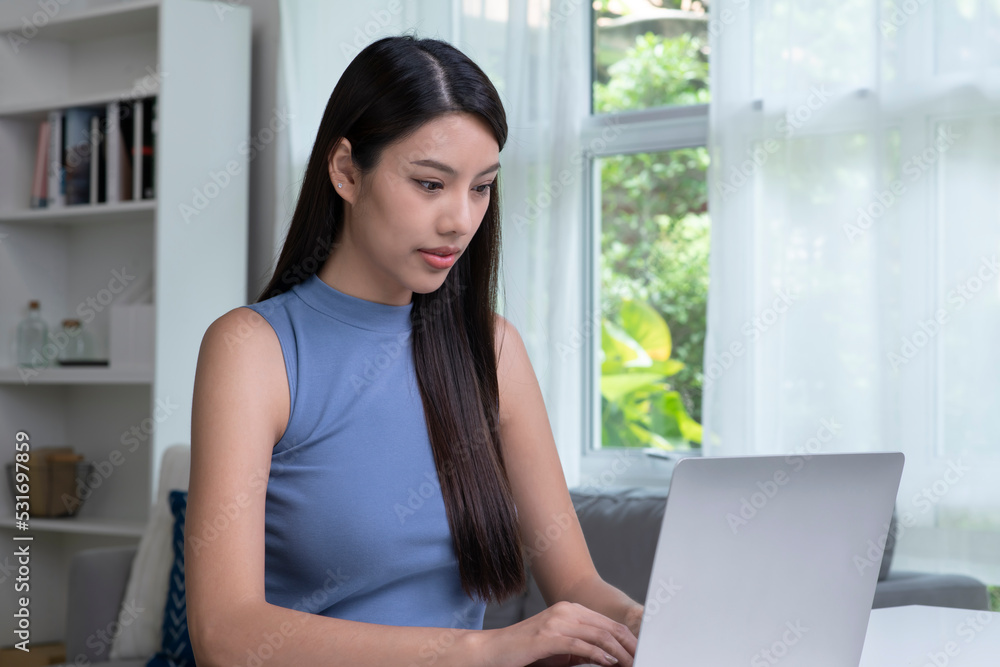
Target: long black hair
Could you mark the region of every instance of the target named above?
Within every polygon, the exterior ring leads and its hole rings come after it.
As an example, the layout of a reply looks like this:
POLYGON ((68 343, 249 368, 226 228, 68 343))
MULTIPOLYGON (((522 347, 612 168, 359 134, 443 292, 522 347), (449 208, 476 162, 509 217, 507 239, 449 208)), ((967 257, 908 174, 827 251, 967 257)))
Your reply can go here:
MULTIPOLYGON (((498 176, 482 223, 439 289, 427 294, 413 293, 411 314, 413 358, 435 462, 465 592, 487 601, 499 601, 524 590, 526 583, 522 542, 500 443, 495 318, 501 236, 498 176)), ((349 64, 329 98, 305 172, 300 195, 272 279, 257 298, 258 302, 282 293, 315 273, 339 239, 344 219, 344 203, 329 180, 328 161, 342 137, 350 142, 353 163, 363 177, 377 166, 386 147, 407 137, 431 119, 461 111, 484 119, 502 150, 507 137, 506 117, 500 97, 485 73, 468 57, 446 42, 403 35, 383 38, 367 46, 349 64)))

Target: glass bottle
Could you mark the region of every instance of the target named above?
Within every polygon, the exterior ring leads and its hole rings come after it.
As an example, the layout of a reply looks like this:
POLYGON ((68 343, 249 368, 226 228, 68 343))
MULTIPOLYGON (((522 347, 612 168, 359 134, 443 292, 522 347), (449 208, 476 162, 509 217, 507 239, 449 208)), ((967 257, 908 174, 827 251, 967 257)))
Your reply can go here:
POLYGON ((40 313, 40 305, 38 300, 30 300, 29 305, 29 312, 27 317, 19 323, 17 331, 17 362, 19 366, 38 368, 49 366, 49 361, 43 353, 48 337, 48 328, 40 313))
POLYGON ((59 355, 59 361, 80 361, 89 359, 91 355, 91 348, 89 334, 83 327, 79 319, 63 319, 62 324, 62 335, 58 337, 61 345, 59 355))

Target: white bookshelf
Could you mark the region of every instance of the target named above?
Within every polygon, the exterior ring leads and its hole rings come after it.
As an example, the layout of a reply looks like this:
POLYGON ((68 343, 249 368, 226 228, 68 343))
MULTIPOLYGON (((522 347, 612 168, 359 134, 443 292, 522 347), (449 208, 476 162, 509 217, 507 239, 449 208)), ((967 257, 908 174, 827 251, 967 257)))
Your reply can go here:
POLYGON ((96 367, 54 367, 34 369, 39 374, 27 377, 23 375, 23 370, 16 367, 0 368, 0 385, 22 385, 26 387, 33 384, 95 385, 100 384, 151 385, 154 375, 153 370, 144 368, 132 369, 128 368, 124 369, 96 367))
POLYGON ((33 226, 42 224, 63 225, 76 225, 99 224, 106 222, 123 222, 137 224, 145 220, 151 220, 156 208, 156 200, 141 200, 112 203, 100 203, 92 205, 69 206, 58 208, 47 208, 11 210, 0 213, 0 224, 33 226))
MULTIPOLYGON (((10 546, 16 533, 6 466, 13 458, 14 433, 28 432, 32 447, 69 446, 106 470, 75 517, 30 520, 29 534, 36 534, 31 579, 33 643, 64 638, 66 577, 71 555, 81 548, 136 542, 149 515, 162 452, 172 444, 189 442, 191 401, 197 356, 202 336, 211 322, 229 309, 246 303, 248 161, 240 147, 250 135, 250 9, 233 5, 221 19, 213 3, 200 0, 142 0, 89 9, 72 1, 34 36, 16 46, 5 36, 22 28, 21 18, 0 13, 0 112, 0 436, 4 479, 0 484, 0 542, 10 546), (49 111, 156 95, 158 108, 153 199, 46 209, 29 208, 38 127, 49 111), (89 366, 44 368, 26 380, 17 367, 13 340, 29 300, 38 299, 50 330, 58 331, 64 318, 79 317, 79 307, 108 286, 114 270, 140 276, 151 271, 154 284, 154 354, 148 369, 89 366), (238 174, 188 223, 179 211, 233 159, 241 166, 238 174)), ((101 304, 85 327, 94 341, 95 357, 108 358, 108 305, 101 304)), ((14 604, 12 578, 0 584, 1 627, 12 637, 14 604)), ((0 547, 0 564, 13 547, 0 547)))
MULTIPOLYGON (((31 520, 31 532, 75 533, 93 535, 122 536, 140 538, 145 528, 145 521, 128 521, 103 518, 95 518, 87 520, 81 520, 74 518, 36 518, 31 520)), ((10 517, 2 517, 0 521, 0 527, 12 530, 15 526, 14 518, 10 517)))

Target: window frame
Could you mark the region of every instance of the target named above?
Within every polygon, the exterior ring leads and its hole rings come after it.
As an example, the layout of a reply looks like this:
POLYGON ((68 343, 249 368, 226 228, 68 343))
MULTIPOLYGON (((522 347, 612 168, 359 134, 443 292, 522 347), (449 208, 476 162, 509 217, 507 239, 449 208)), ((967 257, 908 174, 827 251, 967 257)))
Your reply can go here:
POLYGON ((666 151, 703 146, 708 148, 709 104, 678 105, 600 114, 593 113, 593 69, 594 17, 592 8, 585 12, 587 39, 581 40, 587 49, 585 56, 589 64, 587 107, 581 126, 578 147, 583 157, 581 168, 582 210, 586 225, 583 242, 582 309, 591 334, 587 339, 587 353, 582 355, 581 412, 582 419, 579 486, 585 488, 620 486, 666 487, 674 465, 685 453, 654 453, 647 449, 619 448, 598 448, 601 431, 601 398, 599 390, 598 352, 600 343, 600 274, 598 270, 601 247, 600 173, 597 161, 602 158, 626 154, 666 151))

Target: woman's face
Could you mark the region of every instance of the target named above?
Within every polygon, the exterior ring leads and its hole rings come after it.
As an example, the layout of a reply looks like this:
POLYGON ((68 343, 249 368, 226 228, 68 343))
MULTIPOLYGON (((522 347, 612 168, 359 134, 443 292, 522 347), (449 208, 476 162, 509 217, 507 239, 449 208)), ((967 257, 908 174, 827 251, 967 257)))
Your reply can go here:
POLYGON ((437 290, 482 223, 499 165, 499 146, 491 130, 478 116, 455 112, 427 122, 410 136, 387 147, 378 166, 367 177, 363 191, 342 144, 330 161, 331 182, 345 200, 345 219, 341 237, 320 272, 320 278, 346 294, 372 301, 394 305, 410 304, 412 292, 427 293, 437 290))

